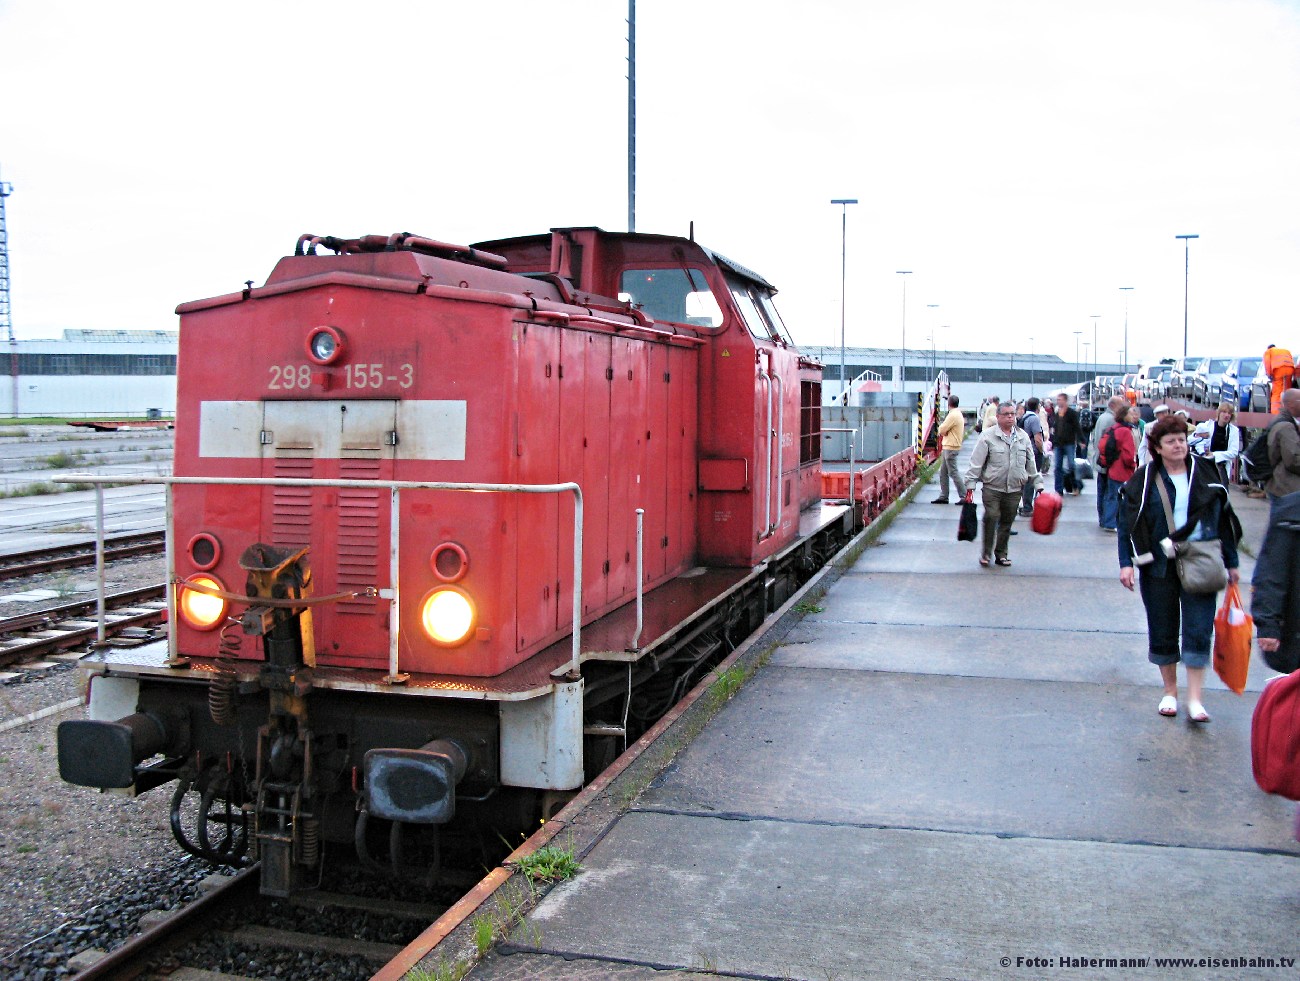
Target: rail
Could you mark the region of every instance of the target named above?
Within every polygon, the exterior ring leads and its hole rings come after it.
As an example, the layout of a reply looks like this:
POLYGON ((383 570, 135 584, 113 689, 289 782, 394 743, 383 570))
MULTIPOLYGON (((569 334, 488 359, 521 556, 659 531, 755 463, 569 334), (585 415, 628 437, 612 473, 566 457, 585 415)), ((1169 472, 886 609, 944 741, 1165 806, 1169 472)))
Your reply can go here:
MULTIPOLYGON (((508 484, 434 481, 402 481, 302 478, 132 477, 75 474, 55 479, 57 483, 89 483, 94 485, 96 497, 96 541, 98 640, 101 644, 105 637, 105 605, 103 484, 161 485, 165 487, 165 560, 168 582, 167 599, 169 624, 175 624, 176 608, 173 486, 180 485, 224 486, 261 486, 372 489, 382 487, 389 489, 391 502, 390 529, 390 587, 379 591, 380 598, 390 600, 389 673, 385 680, 392 684, 401 684, 410 677, 399 672, 400 581, 398 564, 400 536, 400 495, 403 490, 427 490, 474 493, 574 494, 574 571, 571 660, 553 673, 576 681, 579 671, 582 594, 583 504, 581 488, 574 482, 551 484, 508 484)), ((168 629, 169 663, 179 663, 176 630, 168 629)))

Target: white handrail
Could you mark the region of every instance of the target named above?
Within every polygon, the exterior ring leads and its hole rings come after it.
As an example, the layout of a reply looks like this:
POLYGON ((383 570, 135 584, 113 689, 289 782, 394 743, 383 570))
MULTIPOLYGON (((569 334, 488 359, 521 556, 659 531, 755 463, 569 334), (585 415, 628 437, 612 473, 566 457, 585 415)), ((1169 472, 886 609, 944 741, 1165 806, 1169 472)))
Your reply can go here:
MULTIPOLYGON (((75 474, 54 479, 54 483, 78 483, 126 485, 161 485, 165 487, 166 515, 165 559, 168 579, 169 661, 179 663, 175 625, 176 609, 176 590, 170 585, 175 578, 174 531, 172 487, 176 485, 325 487, 340 488, 388 488, 392 493, 392 513, 390 517, 390 590, 381 591, 381 597, 390 599, 389 682, 397 684, 406 679, 398 670, 399 632, 398 590, 399 494, 401 490, 441 490, 454 492, 543 494, 572 492, 575 500, 574 531, 574 572, 571 659, 551 674, 576 681, 579 674, 582 595, 583 500, 580 486, 573 482, 550 484, 505 484, 437 481, 403 481, 301 478, 157 477, 98 476, 75 474)), ((103 547, 97 549, 101 626, 103 630, 103 547)), ((103 539, 103 512, 97 514, 97 539, 103 539)))

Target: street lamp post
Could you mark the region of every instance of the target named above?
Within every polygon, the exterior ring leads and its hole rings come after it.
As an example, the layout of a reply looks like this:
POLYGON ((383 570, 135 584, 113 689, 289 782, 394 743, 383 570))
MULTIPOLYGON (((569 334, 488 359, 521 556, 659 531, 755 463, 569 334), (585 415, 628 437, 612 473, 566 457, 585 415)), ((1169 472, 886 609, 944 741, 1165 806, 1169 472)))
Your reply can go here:
POLYGON ((1122 352, 1124 360, 1124 366, 1125 372, 1127 371, 1128 355, 1127 347, 1128 325, 1129 299, 1129 294, 1133 289, 1133 287, 1121 287, 1120 290, 1124 293, 1125 305, 1124 336, 1124 347, 1122 352))
MULTIPOLYGON (((932 349, 931 370, 931 377, 932 381, 937 378, 937 369, 935 351, 935 334, 936 328, 933 322, 935 315, 931 314, 931 332, 930 337, 932 349)), ((939 304, 927 304, 927 309, 934 310, 939 308, 939 304)))
POLYGON ((900 391, 905 391, 906 373, 906 277, 913 272, 909 270, 900 270, 896 273, 903 277, 902 302, 902 356, 900 380, 900 391))
MULTIPOLYGON (((1094 323, 1094 338, 1092 350, 1093 358, 1093 370, 1090 377, 1095 380, 1097 373, 1097 354, 1100 350, 1097 342, 1098 338, 1097 335, 1098 321, 1102 315, 1090 315, 1094 323)), ((1093 388, 1090 392, 1089 401, 1089 407, 1091 408, 1094 398, 1095 390, 1095 383, 1093 388)))
POLYGON ((1030 366, 1031 370, 1031 395, 1035 385, 1035 373, 1034 350, 1034 339, 1031 335, 1029 339, 1031 350, 1030 366))
POLYGON ((1199 234, 1184 234, 1175 236, 1175 238, 1184 240, 1185 248, 1185 282, 1184 327, 1184 358, 1187 358, 1188 344, 1188 292, 1189 270, 1189 240, 1199 238, 1199 234))
POLYGON ((1079 345, 1082 331, 1073 331, 1076 338, 1076 383, 1080 385, 1081 389, 1082 381, 1082 377, 1080 368, 1079 351, 1079 345))
MULTIPOLYGON (((1089 351, 1088 349, 1092 346, 1092 342, 1083 342, 1082 344, 1084 351, 1084 359, 1085 369, 1088 364, 1089 351)), ((1092 402, 1092 384, 1090 380, 1083 383, 1089 385, 1089 395, 1088 406, 1090 409, 1092 402)), ((1082 386, 1079 393, 1082 397, 1082 386)))
POLYGON ((840 366, 841 400, 846 405, 848 399, 844 397, 847 391, 846 371, 845 366, 846 280, 846 247, 847 205, 858 203, 857 199, 832 199, 831 203, 841 205, 842 209, 842 250, 841 305, 841 351, 840 366))

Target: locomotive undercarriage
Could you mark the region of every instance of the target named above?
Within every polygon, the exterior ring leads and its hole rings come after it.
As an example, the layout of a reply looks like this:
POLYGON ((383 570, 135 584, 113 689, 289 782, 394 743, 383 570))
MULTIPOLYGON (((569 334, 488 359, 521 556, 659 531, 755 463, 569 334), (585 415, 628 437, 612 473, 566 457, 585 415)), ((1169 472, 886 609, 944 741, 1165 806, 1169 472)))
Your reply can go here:
MULTIPOLYGON (((259 636, 266 658, 255 677, 219 661, 182 679, 140 674, 133 715, 115 722, 69 722, 71 739, 60 733, 60 764, 76 753, 78 730, 84 751, 106 736, 123 742, 110 774, 101 763, 77 773, 70 760, 65 779, 91 786, 130 786, 137 794, 175 779, 171 816, 173 833, 183 849, 215 864, 239 865, 262 861, 264 893, 284 895, 316 885, 325 863, 326 843, 349 847, 368 868, 432 881, 448 848, 473 851, 474 865, 497 860, 503 842, 514 841, 565 796, 503 785, 501 778, 501 718, 495 701, 400 696, 396 693, 314 688, 312 666, 303 662, 304 639, 311 636, 309 605, 310 581, 294 556, 267 551, 250 559, 250 582, 269 603, 251 608, 243 619, 245 632, 259 636)), ((787 599, 851 537, 845 514, 822 525, 693 612, 640 651, 583 662, 583 760, 586 780, 593 779, 787 599)))

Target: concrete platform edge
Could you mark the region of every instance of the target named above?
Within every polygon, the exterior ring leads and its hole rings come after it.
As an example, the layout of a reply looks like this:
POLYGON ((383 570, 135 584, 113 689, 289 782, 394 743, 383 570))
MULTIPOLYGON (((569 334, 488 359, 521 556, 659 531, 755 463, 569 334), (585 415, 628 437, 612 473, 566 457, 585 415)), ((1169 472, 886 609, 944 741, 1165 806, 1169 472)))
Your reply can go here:
POLYGON ((518 897, 525 894, 530 909, 545 894, 509 866, 555 840, 562 832, 583 833, 581 842, 572 840, 575 857, 583 858, 595 848, 637 797, 699 733, 728 698, 705 699, 722 674, 739 665, 747 681, 804 615, 794 608, 811 597, 817 599, 852 566, 864 549, 877 538, 928 482, 937 467, 932 462, 920 466, 910 487, 878 517, 867 525, 764 622, 761 627, 707 675, 676 706, 509 856, 461 899, 373 976, 371 981, 398 981, 419 964, 434 971, 441 964, 480 960, 470 920, 512 883, 517 893, 503 904, 506 917, 526 915, 519 907, 518 897), (613 785, 626 774, 635 791, 621 804, 612 798, 613 785))

